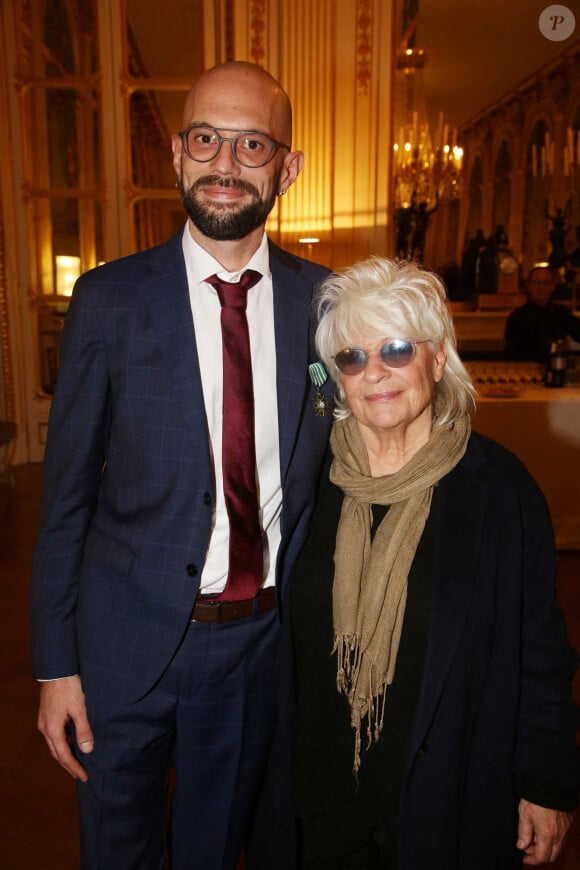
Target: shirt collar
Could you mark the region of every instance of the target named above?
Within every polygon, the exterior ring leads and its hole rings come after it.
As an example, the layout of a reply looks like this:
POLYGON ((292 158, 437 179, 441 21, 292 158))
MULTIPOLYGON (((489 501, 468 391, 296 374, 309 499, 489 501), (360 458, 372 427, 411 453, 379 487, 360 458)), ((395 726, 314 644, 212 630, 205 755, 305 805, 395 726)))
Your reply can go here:
POLYGON ((250 268, 260 272, 263 277, 271 280, 268 240, 264 231, 260 245, 248 262, 239 270, 235 272, 228 272, 213 256, 194 240, 189 231, 189 225, 187 222, 183 235, 183 251, 187 266, 199 284, 209 276, 216 274, 221 280, 237 283, 245 270, 250 268))

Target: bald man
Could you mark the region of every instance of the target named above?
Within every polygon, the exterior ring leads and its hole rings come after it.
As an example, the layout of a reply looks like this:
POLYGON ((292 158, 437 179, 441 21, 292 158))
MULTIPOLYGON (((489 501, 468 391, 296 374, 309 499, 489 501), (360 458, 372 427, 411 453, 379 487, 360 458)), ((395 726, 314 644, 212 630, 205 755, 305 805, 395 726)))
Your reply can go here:
MULTIPOLYGON (((31 603, 34 674, 40 682, 39 727, 55 760, 78 782, 83 870, 159 870, 166 848, 173 870, 234 870, 252 825, 284 693, 278 662, 289 571, 304 540, 331 421, 329 385, 316 386, 307 373, 315 358, 311 298, 327 270, 282 251, 266 238, 264 225, 277 197, 286 193, 302 170, 304 154, 291 148, 292 116, 288 96, 269 74, 251 64, 236 62, 209 69, 194 85, 186 98, 182 131, 172 139, 173 163, 187 219, 183 232, 158 247, 100 267, 83 275, 76 285, 63 332, 59 380, 53 399, 45 457, 42 524, 34 556, 31 603), (256 485, 259 560, 256 591, 233 591, 230 582, 247 547, 232 526, 224 490, 222 438, 230 384, 238 369, 251 370, 255 455, 242 470, 256 485), (247 292, 246 317, 251 362, 235 361, 223 383, 220 287, 245 282, 247 269, 253 277, 247 292), (167 794, 171 791, 171 832, 166 836, 167 794)), ((270 859, 257 857, 249 866, 273 870, 270 859)), ((248 441, 235 429, 233 442, 248 441)))

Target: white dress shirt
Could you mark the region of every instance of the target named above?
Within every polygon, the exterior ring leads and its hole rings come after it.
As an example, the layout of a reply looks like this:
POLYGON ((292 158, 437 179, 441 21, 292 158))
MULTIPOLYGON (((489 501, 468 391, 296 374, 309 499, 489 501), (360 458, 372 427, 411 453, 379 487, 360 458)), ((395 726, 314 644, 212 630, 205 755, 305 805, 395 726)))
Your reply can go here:
POLYGON ((276 558, 280 541, 280 519, 282 504, 282 493, 280 473, 273 293, 267 237, 265 233, 258 249, 243 269, 231 274, 192 238, 187 225, 183 234, 183 247, 201 376, 215 483, 216 499, 211 536, 201 579, 200 591, 204 593, 220 593, 225 588, 228 571, 229 525, 223 490, 222 465, 222 407, 223 389, 221 308, 216 289, 204 280, 216 273, 224 281, 237 282, 247 268, 261 272, 262 278, 248 293, 247 313, 254 388, 255 435, 258 493, 264 548, 264 587, 274 585, 276 558))

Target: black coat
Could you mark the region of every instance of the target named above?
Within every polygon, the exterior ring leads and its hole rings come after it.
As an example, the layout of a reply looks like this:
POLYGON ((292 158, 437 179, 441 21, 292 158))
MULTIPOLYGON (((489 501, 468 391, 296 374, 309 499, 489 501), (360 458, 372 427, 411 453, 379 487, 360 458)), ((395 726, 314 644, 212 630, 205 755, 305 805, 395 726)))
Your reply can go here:
POLYGON ((439 484, 435 566, 430 629, 416 716, 410 743, 399 815, 398 853, 400 870, 488 870, 508 867, 516 838, 518 795, 516 789, 538 803, 540 796, 529 791, 538 784, 574 791, 580 782, 575 736, 579 721, 571 696, 571 681, 577 666, 577 655, 567 645, 565 627, 555 594, 553 537, 545 499, 521 463, 502 446, 474 434, 462 462, 439 484))
MULTIPOLYGON (((580 720, 569 689, 577 666, 577 654, 567 646, 565 627, 555 594, 555 550, 546 500, 520 461, 503 447, 474 433, 463 460, 438 484, 432 598, 427 646, 415 717, 408 748, 399 809, 397 854, 399 870, 504 870, 521 866, 521 855, 515 849, 519 795, 541 804, 545 795, 559 790, 573 805, 580 778, 575 734, 580 720)), ((289 843, 271 866, 293 867, 289 843)), ((288 789, 288 769, 278 757, 278 783, 288 789)), ((281 822, 279 814, 274 829, 280 836, 281 822)))

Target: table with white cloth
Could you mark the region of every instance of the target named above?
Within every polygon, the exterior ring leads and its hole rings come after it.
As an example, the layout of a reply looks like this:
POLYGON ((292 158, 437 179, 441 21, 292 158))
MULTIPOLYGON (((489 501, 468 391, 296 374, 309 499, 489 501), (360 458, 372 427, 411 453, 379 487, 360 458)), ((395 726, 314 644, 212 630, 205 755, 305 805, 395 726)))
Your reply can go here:
POLYGON ((467 364, 478 390, 477 410, 473 420, 474 430, 493 438, 513 451, 525 464, 545 494, 550 508, 558 550, 580 549, 580 383, 555 389, 542 386, 542 370, 533 363, 489 363, 477 362, 467 364))

